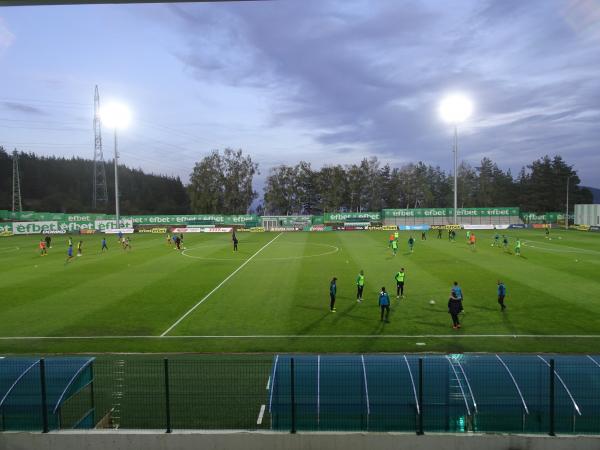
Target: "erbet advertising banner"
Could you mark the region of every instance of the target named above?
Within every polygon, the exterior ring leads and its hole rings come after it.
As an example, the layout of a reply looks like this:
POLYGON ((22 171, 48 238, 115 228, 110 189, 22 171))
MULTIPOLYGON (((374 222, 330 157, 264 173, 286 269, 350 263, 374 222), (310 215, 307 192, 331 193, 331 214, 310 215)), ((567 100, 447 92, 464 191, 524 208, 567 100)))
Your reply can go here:
POLYGON ((351 212, 349 213, 324 213, 324 222, 344 222, 351 221, 362 220, 370 222, 375 221, 381 221, 381 212, 351 212))
POLYGON ((494 224, 476 225, 465 224, 461 227, 466 230, 492 230, 496 229, 501 230, 505 230, 509 228, 509 224, 502 224, 492 225, 494 224))
POLYGON ((555 223, 560 220, 564 220, 564 213, 558 212, 550 212, 538 214, 538 213, 525 212, 521 214, 522 220, 527 223, 555 223))
POLYGON ((232 232, 233 228, 231 227, 214 227, 208 228, 204 227, 200 228, 193 227, 187 228, 189 227, 179 227, 172 230, 173 233, 227 233, 232 232))
POLYGON ((368 230, 373 231, 393 231, 398 230, 398 226, 394 225, 384 225, 382 226, 370 226, 369 225, 368 230))
POLYGON ((282 227, 286 228, 287 227, 303 226, 306 224, 311 224, 311 215, 291 215, 289 216, 263 216, 261 217, 263 225, 264 224, 268 223, 270 226, 274 221, 275 225, 274 226, 282 227))
MULTIPOLYGON (((134 225, 177 225, 192 224, 198 222, 207 222, 215 224, 232 225, 241 225, 258 223, 259 216, 252 214, 229 215, 215 214, 197 214, 195 215, 154 215, 122 216, 132 220, 134 225)), ((115 220, 115 215, 99 214, 74 214, 52 213, 41 213, 25 211, 21 212, 15 212, 2 210, 1 219, 13 220, 23 222, 50 222, 52 221, 74 223, 93 223, 97 221, 106 221, 115 220)), ((310 221, 310 215, 305 217, 310 221)))
MULTIPOLYGON (((21 234, 58 234, 73 233, 88 229, 90 230, 103 231, 118 229, 116 220, 96 220, 91 222, 38 221, 32 222, 16 222, 7 225, 12 226, 12 233, 16 235, 21 234)), ((121 227, 126 229, 133 228, 133 224, 131 219, 121 219, 120 222, 121 227)))
MULTIPOLYGON (((419 217, 417 218, 438 217, 450 217, 454 215, 454 208, 418 208, 414 209, 383 209, 383 217, 388 218, 419 217)), ((457 208, 457 217, 488 217, 511 216, 519 216, 519 207, 500 207, 498 208, 457 208)))
POLYGON ((430 229, 430 225, 426 224, 421 224, 419 225, 400 225, 398 228, 403 231, 410 231, 414 230, 421 231, 426 231, 430 229))
POLYGON ((458 230, 462 229, 462 225, 454 224, 449 224, 447 225, 430 225, 430 229, 434 229, 435 230, 439 229, 446 230, 458 230))
POLYGON ((213 224, 236 225, 244 225, 247 223, 253 223, 258 222, 259 218, 258 216, 253 214, 239 215, 200 214, 196 215, 161 215, 151 216, 147 215, 141 216, 131 216, 134 225, 182 225, 193 224, 196 222, 212 222, 213 224))
POLYGON ((153 233, 157 234, 161 233, 162 234, 166 234, 168 230, 166 227, 154 227, 152 228, 139 228, 138 231, 140 233, 153 233))

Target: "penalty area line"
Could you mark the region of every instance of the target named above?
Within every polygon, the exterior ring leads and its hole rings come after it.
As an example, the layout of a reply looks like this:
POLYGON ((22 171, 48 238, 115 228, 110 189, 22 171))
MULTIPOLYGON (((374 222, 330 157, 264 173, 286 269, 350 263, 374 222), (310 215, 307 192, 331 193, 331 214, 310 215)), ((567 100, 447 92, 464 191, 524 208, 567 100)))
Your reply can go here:
POLYGON ((106 335, 100 336, 0 336, 0 341, 13 340, 125 340, 156 339, 196 339, 200 340, 205 339, 298 339, 378 339, 384 340, 389 339, 423 339, 428 338, 433 339, 438 338, 443 339, 450 338, 454 339, 459 338, 489 338, 532 339, 543 338, 558 339, 562 338, 583 339, 600 339, 600 335, 573 335, 515 334, 429 334, 425 335, 172 335, 168 336, 164 335, 137 335, 115 336, 106 335))
POLYGON ((203 298, 193 306, 160 335, 161 337, 165 336, 183 320, 205 301, 215 292, 255 257, 260 253, 279 237, 280 237, 282 233, 280 233, 262 247, 249 258, 234 271, 228 276, 211 291, 203 298))

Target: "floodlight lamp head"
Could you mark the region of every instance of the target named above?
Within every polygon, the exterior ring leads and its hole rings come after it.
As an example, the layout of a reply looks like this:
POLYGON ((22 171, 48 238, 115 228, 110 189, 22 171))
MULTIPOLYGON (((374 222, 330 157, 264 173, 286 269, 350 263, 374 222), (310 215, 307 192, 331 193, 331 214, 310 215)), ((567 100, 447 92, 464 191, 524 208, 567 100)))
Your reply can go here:
POLYGON ((451 94, 444 98, 439 105, 439 114, 443 121, 454 124, 463 122, 469 118, 473 111, 473 104, 469 98, 461 94, 451 94))
POLYGON ((121 129, 125 128, 129 125, 131 118, 131 114, 127 106, 121 103, 111 102, 102 107, 100 111, 100 117, 102 124, 110 128, 121 129))

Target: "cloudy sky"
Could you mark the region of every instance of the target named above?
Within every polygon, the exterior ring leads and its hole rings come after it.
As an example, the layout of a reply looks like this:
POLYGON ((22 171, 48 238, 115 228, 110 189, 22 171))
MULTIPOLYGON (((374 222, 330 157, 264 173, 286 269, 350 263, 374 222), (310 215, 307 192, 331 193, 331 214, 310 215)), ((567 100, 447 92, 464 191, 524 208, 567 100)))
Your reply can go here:
MULTIPOLYGON (((373 155, 396 166, 420 160, 449 170, 451 166, 451 128, 438 119, 438 102, 445 94, 458 91, 470 94, 476 107, 472 118, 460 127, 460 157, 475 166, 484 155, 516 173, 521 166, 546 154, 560 154, 578 170, 584 184, 600 187, 600 0, 458 0, 450 2, 443 0, 284 0, 267 2, 23 7, 0 8, 0 145, 45 154, 93 157, 93 89, 99 84, 102 103, 114 98, 127 102, 134 113, 131 127, 121 133, 122 162, 158 173, 178 175, 186 182, 194 163, 212 149, 241 148, 261 165, 260 183, 273 165, 308 160, 316 167, 326 164, 355 162, 373 155)), ((105 158, 113 154, 109 130, 104 130, 105 158)))

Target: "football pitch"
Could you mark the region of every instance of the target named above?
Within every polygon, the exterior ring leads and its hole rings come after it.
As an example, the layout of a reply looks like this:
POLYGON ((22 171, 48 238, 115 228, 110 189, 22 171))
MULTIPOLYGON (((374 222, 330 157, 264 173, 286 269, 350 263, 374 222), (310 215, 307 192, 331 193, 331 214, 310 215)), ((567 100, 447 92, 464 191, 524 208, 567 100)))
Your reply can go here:
POLYGON ((448 242, 446 230, 440 240, 433 229, 422 242, 420 231, 412 233, 416 241, 413 254, 408 251, 409 232, 400 232, 398 255, 394 256, 388 246, 388 231, 267 233, 238 233, 240 251, 233 253, 230 234, 189 233, 184 236, 185 251, 175 251, 162 234, 131 234, 132 250, 122 250, 115 236, 107 235, 108 252, 100 252, 102 235, 74 236, 74 243, 83 240, 83 255, 66 262, 67 236, 54 234, 48 256, 40 257, 37 245, 41 236, 13 236, 0 239, 0 351, 4 353, 204 352, 455 352, 478 351, 501 352, 600 352, 600 235, 575 231, 552 230, 549 241, 542 230, 506 230, 510 252, 492 245, 494 231, 475 231, 478 239, 475 251, 467 245, 464 229, 457 232, 456 242, 448 242), (458 281, 465 295, 461 330, 453 330, 446 304, 453 281, 458 281), (392 304, 389 324, 379 320, 378 293, 383 285, 391 294, 392 304), (394 274, 402 267, 406 270, 405 298, 396 299, 394 274), (329 312, 329 282, 334 275, 338 280, 337 313, 329 312), (507 285, 506 311, 502 313, 497 302, 496 283, 500 278, 507 285), (363 269, 366 277, 363 303, 356 302, 356 276, 363 269), (513 254, 516 237, 523 241, 522 257, 513 254))

